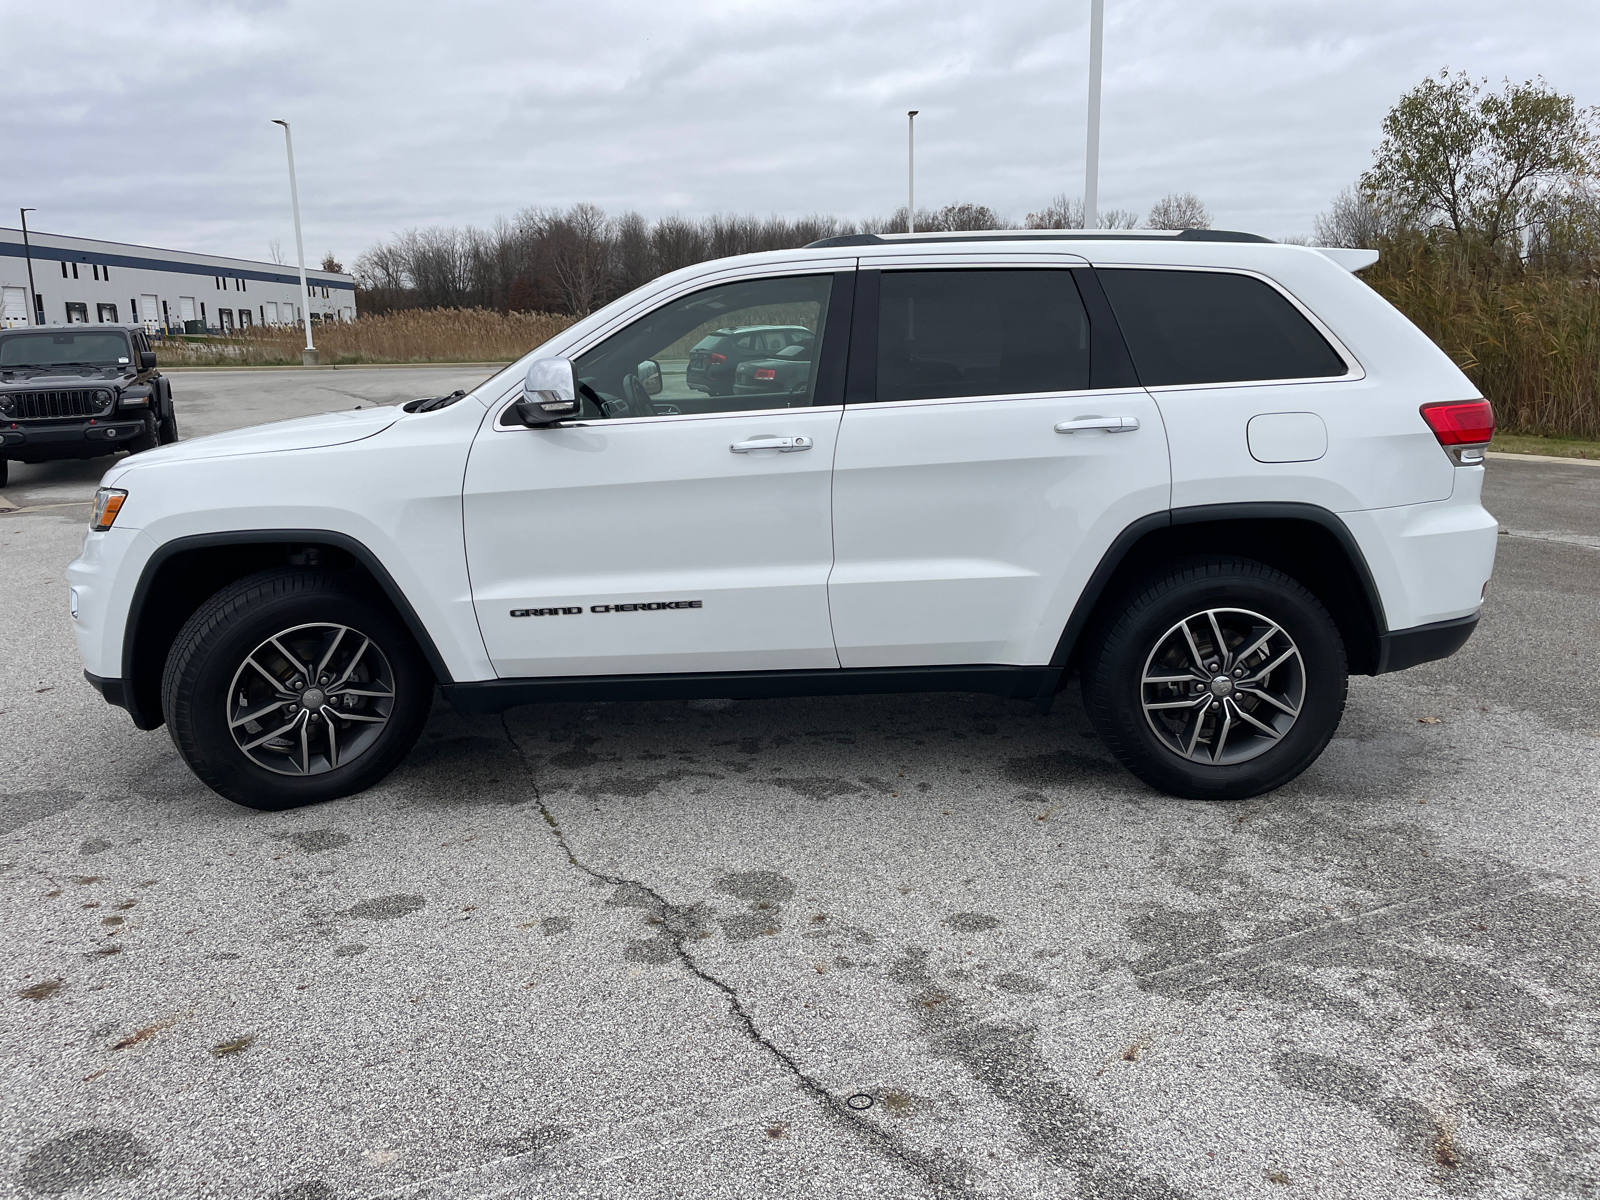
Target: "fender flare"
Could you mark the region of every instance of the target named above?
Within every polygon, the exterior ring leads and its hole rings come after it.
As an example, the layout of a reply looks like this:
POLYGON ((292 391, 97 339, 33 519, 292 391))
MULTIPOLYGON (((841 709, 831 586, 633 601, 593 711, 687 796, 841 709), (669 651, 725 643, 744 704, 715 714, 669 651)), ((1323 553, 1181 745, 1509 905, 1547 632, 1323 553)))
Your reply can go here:
POLYGON ((1391 637, 1380 595, 1366 559, 1353 535, 1336 513, 1321 506, 1302 502, 1239 502, 1182 507, 1147 515, 1131 523, 1113 540, 1081 592, 1050 661, 1050 666, 1065 667, 1106 589, 1134 546, 1149 534, 1161 529, 1188 524, 1258 520, 1298 521, 1312 523, 1326 530, 1338 543, 1354 569, 1360 592, 1367 603, 1379 642, 1377 649, 1380 665, 1391 637))
POLYGON ((135 685, 137 635, 153 585, 166 563, 179 554, 228 546, 270 544, 324 544, 350 554, 369 573, 413 637, 440 685, 453 683, 453 677, 427 629, 406 596, 377 555, 363 543, 346 534, 322 529, 253 529, 183 536, 161 544, 144 564, 133 594, 125 623, 121 657, 122 703, 140 729, 156 729, 162 722, 160 715, 142 712, 135 685))

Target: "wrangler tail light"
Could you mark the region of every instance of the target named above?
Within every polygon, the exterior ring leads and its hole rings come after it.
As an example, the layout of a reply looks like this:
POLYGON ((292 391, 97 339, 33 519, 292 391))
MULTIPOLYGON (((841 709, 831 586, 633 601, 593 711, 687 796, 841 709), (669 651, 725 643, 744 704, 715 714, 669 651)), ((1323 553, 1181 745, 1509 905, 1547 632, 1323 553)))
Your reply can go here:
POLYGON ((1491 404, 1486 400, 1423 405, 1421 415, 1443 447, 1487 445, 1491 440, 1497 426, 1491 404))

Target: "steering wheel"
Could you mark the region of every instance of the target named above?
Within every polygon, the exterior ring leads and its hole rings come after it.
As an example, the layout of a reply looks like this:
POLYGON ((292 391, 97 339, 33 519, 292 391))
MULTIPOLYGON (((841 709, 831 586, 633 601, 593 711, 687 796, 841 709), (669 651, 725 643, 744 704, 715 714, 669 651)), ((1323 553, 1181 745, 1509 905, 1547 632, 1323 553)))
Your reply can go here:
POLYGON ((616 416, 644 417, 657 415, 652 399, 636 373, 623 376, 623 387, 626 404, 625 411, 612 414, 616 416))

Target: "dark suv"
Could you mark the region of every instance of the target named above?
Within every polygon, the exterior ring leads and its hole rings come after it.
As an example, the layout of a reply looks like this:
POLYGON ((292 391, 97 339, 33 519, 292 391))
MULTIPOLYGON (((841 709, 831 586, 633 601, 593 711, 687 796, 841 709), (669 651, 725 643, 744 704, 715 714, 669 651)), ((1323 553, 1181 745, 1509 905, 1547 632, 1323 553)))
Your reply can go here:
POLYGON ((717 396, 734 395, 739 365, 750 360, 771 358, 780 352, 798 345, 811 346, 816 334, 802 326, 763 325, 719 329, 703 338, 691 350, 685 374, 687 388, 717 396))
POLYGON ((102 325, 93 327, 34 327, 0 331, 0 487, 7 482, 8 460, 32 463, 58 459, 89 459, 125 450, 136 452, 179 440, 169 381, 156 370, 156 358, 144 329, 102 325))

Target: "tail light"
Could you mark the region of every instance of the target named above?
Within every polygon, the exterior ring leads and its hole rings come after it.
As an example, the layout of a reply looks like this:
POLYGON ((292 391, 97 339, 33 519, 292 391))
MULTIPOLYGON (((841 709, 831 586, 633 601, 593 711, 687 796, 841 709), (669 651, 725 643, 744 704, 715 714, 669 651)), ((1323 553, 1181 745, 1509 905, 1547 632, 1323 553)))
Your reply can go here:
POLYGON ((726 363, 726 356, 721 353, 714 352, 708 355, 707 361, 709 365, 722 365, 726 363))
POLYGON ((755 368, 753 371, 754 380, 759 382, 764 381, 770 382, 776 380, 776 373, 775 369, 769 368, 755 368))
POLYGON ((1471 401, 1423 405, 1420 412, 1442 447, 1449 451, 1458 463, 1477 463, 1482 461, 1482 451, 1491 441, 1497 425, 1491 404, 1485 399, 1471 401))

